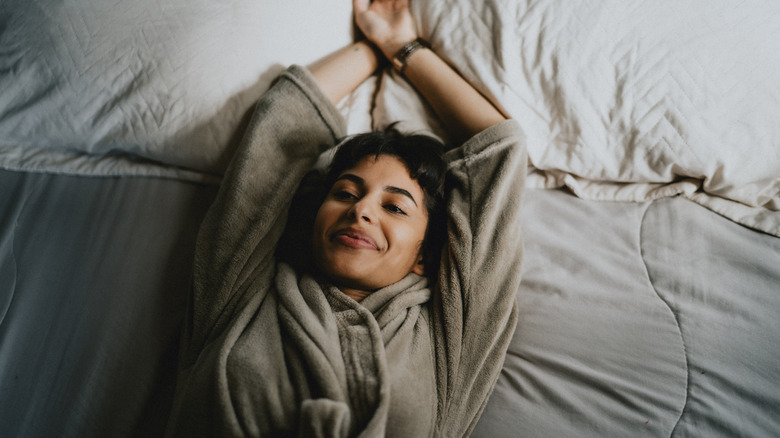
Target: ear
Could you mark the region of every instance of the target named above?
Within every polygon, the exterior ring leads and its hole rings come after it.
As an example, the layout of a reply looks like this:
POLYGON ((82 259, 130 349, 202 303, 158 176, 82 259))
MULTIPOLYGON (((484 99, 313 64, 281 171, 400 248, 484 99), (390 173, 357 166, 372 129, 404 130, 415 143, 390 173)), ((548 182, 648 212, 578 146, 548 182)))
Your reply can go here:
POLYGON ((418 275, 425 275, 425 269, 422 255, 419 255, 417 260, 411 271, 412 272, 418 275))

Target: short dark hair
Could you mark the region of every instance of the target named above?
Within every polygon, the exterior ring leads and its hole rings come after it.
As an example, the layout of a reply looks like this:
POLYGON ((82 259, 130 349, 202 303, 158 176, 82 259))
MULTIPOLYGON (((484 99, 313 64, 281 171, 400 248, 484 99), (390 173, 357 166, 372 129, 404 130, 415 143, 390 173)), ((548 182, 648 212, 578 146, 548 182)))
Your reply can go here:
POLYGON ((394 123, 385 130, 355 135, 344 140, 337 150, 326 175, 325 186, 329 190, 342 173, 354 167, 366 157, 392 156, 400 160, 423 191, 428 223, 422 248, 423 258, 427 275, 435 277, 440 259, 441 248, 446 232, 446 224, 444 220, 444 178, 447 166, 444 156, 444 145, 438 140, 428 135, 418 134, 404 134, 397 130, 394 123))
POLYGON ((428 216, 428 222, 422 249, 426 275, 435 281, 440 260, 442 246, 446 237, 446 227, 444 199, 444 177, 447 165, 443 155, 444 145, 433 137, 420 134, 403 134, 392 125, 385 130, 355 135, 342 140, 325 175, 317 171, 309 172, 301 183, 291 203, 283 240, 285 245, 277 247, 276 254, 279 259, 289 264, 300 272, 314 270, 314 263, 311 256, 311 234, 301 233, 301 229, 312 231, 317 212, 327 193, 341 174, 355 166, 365 157, 388 155, 398 158, 409 171, 410 175, 420 186, 424 194, 424 203, 428 216))

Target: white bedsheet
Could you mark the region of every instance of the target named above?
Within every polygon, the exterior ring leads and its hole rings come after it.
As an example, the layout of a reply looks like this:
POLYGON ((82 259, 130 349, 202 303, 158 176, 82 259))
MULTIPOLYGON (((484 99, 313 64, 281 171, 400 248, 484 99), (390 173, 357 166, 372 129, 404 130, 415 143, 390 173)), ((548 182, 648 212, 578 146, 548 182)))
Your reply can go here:
MULTIPOLYGON (((567 187, 585 199, 644 201, 679 193, 740 223, 780 237, 780 80, 780 3, 770 0, 735 3, 727 0, 655 0, 597 1, 415 0, 412 4, 421 32, 441 54, 523 126, 528 136, 530 161, 535 168, 529 182, 537 187, 567 187)), ((217 181, 240 135, 250 107, 283 65, 308 62, 350 41, 350 2, 269 1, 143 0, 128 2, 93 0, 8 0, 0 6, 0 168, 105 175, 139 174, 217 181)), ((402 79, 390 75, 375 96, 371 81, 342 106, 353 133, 371 127, 371 98, 376 97, 373 126, 401 119, 443 135, 432 115, 402 79)))
MULTIPOLYGON (((780 236, 780 83, 780 3, 772 0, 741 2, 722 0, 644 0, 571 2, 566 0, 522 1, 487 0, 413 1, 421 32, 437 50, 522 125, 528 136, 530 161, 537 170, 528 181, 537 187, 566 187, 586 199, 641 201, 679 193, 745 225, 780 236)), ((390 121, 418 114, 420 128, 435 125, 417 103, 409 101, 401 79, 395 76, 387 82, 376 113, 378 121, 390 121)))
POLYGON ((216 2, 208 0, 3 0, 0 9, 0 168, 97 175, 146 175, 201 180, 217 180, 231 156, 251 107, 277 74, 290 63, 306 64, 350 41, 350 2, 312 2, 304 0, 232 0, 216 2))

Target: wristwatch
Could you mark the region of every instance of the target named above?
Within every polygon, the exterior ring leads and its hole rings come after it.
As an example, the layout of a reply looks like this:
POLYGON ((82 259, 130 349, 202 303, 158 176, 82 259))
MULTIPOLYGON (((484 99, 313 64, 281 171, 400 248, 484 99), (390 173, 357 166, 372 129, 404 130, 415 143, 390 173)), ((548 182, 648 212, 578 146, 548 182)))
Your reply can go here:
POLYGON ((430 48, 430 45, 426 41, 421 38, 418 38, 404 45, 394 56, 392 60, 392 63, 396 71, 403 74, 405 67, 410 56, 419 49, 424 48, 430 48))

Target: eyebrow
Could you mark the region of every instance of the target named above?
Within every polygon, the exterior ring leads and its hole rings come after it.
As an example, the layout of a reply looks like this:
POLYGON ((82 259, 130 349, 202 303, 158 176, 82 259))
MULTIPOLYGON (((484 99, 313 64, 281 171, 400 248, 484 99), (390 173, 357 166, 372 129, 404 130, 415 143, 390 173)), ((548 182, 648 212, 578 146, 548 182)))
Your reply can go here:
MULTIPOLYGON (((418 206, 416 201, 410 192, 402 188, 397 187, 393 186, 386 186, 383 190, 390 193, 399 194, 407 197, 415 204, 413 205, 418 206)), ((337 178, 336 181, 344 180, 345 179, 353 182, 360 185, 364 185, 365 183, 364 179, 356 175, 352 174, 346 173, 337 178)))

